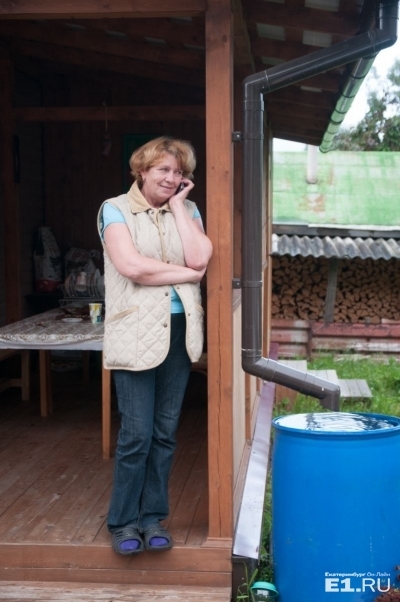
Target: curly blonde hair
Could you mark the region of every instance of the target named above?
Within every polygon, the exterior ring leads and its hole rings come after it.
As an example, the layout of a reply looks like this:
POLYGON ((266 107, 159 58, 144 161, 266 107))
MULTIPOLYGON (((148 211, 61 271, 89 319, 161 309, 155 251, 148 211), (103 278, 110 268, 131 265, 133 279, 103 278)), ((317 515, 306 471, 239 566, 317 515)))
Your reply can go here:
POLYGON ((131 173, 140 186, 143 184, 141 172, 146 171, 158 163, 166 153, 174 156, 178 163, 179 167, 182 171, 185 178, 193 179, 193 172, 196 166, 196 158, 194 149, 188 141, 176 139, 166 136, 162 136, 148 142, 133 152, 130 158, 129 163, 131 169, 131 173))

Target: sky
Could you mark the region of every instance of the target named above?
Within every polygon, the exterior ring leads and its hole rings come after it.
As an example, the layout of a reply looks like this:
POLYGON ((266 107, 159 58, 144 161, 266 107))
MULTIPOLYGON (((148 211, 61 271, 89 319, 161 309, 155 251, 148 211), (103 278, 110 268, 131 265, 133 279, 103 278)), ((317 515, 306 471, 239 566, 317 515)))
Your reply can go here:
MULTIPOLYGON (((366 112, 368 107, 366 99, 366 94, 367 88, 373 80, 370 73, 365 79, 359 90, 355 99, 343 122, 343 127, 350 127, 355 125, 362 119, 366 112)), ((398 28, 398 38, 396 43, 391 47, 381 51, 379 53, 375 59, 373 66, 377 69, 379 76, 385 77, 389 68, 390 68, 396 58, 400 58, 400 25, 398 28)), ((273 147, 275 151, 304 151, 305 145, 303 144, 276 139, 274 139, 273 147)))

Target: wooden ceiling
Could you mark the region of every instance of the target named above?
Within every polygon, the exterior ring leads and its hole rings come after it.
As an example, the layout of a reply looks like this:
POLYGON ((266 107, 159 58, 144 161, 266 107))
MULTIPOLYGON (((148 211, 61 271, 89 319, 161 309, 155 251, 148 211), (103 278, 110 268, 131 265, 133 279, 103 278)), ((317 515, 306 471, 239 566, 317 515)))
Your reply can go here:
MULTIPOLYGON (((134 84, 138 77, 192 90, 185 108, 187 118, 204 118, 203 107, 197 105, 198 99, 204 98, 205 68, 205 0, 139 0, 133 3, 126 0, 111 0, 107 3, 94 0, 74 0, 53 2, 49 0, 3 0, 0 5, 0 56, 12 56, 17 68, 38 76, 47 76, 53 72, 86 73, 88 77, 103 77, 134 84)), ((237 77, 267 69, 356 35, 363 0, 232 0, 235 42, 235 64, 237 77)), ((265 97, 268 114, 275 137, 313 144, 320 143, 339 94, 344 68, 334 70, 279 90, 265 97)), ((39 114, 28 116, 20 111, 19 118, 39 119, 39 114)), ((109 118, 120 118, 117 107, 109 118)))

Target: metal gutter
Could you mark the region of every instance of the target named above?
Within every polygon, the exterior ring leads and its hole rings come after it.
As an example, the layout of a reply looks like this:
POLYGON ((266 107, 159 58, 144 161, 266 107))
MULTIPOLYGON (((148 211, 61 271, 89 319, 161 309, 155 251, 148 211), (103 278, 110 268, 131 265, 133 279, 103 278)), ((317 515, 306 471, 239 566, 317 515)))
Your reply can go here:
POLYGON ((312 375, 294 369, 262 356, 262 252, 262 200, 263 124, 264 106, 263 95, 333 68, 370 56, 391 45, 396 41, 397 29, 397 2, 395 11, 393 2, 383 0, 380 4, 380 28, 359 35, 353 38, 286 63, 249 76, 243 82, 244 101, 243 106, 243 130, 241 138, 243 142, 242 224, 242 366, 244 371, 265 380, 281 384, 300 392, 318 398, 323 406, 338 411, 340 391, 338 386, 312 375))
MULTIPOLYGON (((363 58, 348 66, 348 72, 339 98, 330 119, 330 122, 326 130, 319 150, 324 153, 328 152, 331 148, 335 136, 352 104, 355 97, 365 78, 368 74, 373 64, 376 54, 363 58)), ((393 13, 391 17, 387 14, 383 19, 382 14, 382 5, 380 8, 380 14, 376 15, 376 5, 374 1, 369 0, 364 3, 360 19, 360 24, 359 33, 363 33, 372 28, 375 22, 381 22, 386 19, 392 18, 397 25, 397 0, 392 0, 391 5, 393 13)))

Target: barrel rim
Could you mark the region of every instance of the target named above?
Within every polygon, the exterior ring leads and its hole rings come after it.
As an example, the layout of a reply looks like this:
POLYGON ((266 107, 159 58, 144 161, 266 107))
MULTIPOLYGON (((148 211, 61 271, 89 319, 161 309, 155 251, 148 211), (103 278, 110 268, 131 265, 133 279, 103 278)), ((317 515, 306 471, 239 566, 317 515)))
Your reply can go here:
POLYGON ((272 426, 278 431, 289 432, 295 434, 302 434, 312 436, 326 436, 331 437, 338 436, 342 437, 345 436, 349 437, 360 436, 367 437, 372 435, 377 436, 388 436, 391 434, 397 433, 400 429, 400 417, 391 415, 363 412, 346 412, 346 414, 351 414, 369 417, 378 419, 391 420, 397 423, 391 427, 393 428, 381 429, 377 429, 346 431, 334 430, 336 431, 303 429, 279 424, 279 419, 297 415, 302 416, 309 414, 328 414, 325 412, 306 412, 304 413, 283 415, 275 417, 272 421, 272 426))

